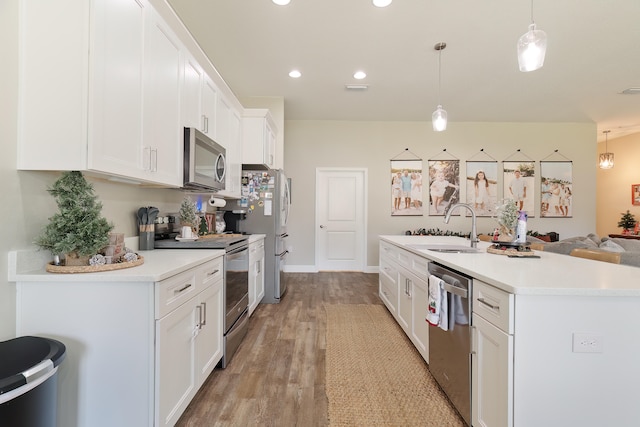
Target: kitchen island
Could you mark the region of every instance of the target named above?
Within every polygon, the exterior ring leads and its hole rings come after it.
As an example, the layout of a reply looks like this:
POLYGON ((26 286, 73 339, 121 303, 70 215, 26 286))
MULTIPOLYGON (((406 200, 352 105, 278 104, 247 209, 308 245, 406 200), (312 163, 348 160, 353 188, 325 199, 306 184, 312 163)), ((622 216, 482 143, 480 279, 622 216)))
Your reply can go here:
POLYGON ((17 335, 45 336, 61 341, 67 348, 65 361, 61 364, 58 373, 58 425, 79 427, 124 426, 173 426, 222 357, 224 302, 224 250, 179 249, 140 251, 145 263, 135 267, 103 272, 72 274, 53 274, 45 271, 45 252, 23 251, 11 252, 9 256, 9 280, 17 283, 17 335))
MULTIPOLYGON (((396 319, 401 318, 402 289, 393 288, 393 275, 405 272, 422 281, 428 281, 427 263, 433 261, 473 277, 472 354, 472 422, 474 426, 597 426, 606 425, 627 426, 636 425, 638 419, 635 407, 640 396, 637 385, 640 381, 640 367, 636 361, 640 350, 640 341, 635 338, 640 327, 640 272, 638 268, 589 260, 551 253, 537 252, 540 258, 511 258, 486 252, 489 243, 478 242, 479 253, 445 253, 419 248, 425 244, 469 246, 469 240, 452 237, 401 236, 380 236, 380 277, 381 297, 396 319)), ((426 315, 427 301, 423 302, 418 318, 426 315)))

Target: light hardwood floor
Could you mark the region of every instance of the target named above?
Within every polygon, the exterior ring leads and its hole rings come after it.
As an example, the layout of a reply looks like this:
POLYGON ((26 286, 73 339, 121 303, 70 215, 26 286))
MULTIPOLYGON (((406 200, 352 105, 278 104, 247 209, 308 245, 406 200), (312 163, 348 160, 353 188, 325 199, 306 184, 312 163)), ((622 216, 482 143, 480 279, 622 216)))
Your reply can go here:
POLYGON ((226 369, 216 369, 207 380, 179 421, 177 426, 272 426, 276 427, 301 426, 327 426, 327 398, 325 392, 325 342, 326 322, 323 304, 381 304, 378 294, 378 274, 351 272, 322 272, 318 273, 286 273, 288 290, 280 304, 260 304, 250 319, 249 330, 237 353, 226 369))

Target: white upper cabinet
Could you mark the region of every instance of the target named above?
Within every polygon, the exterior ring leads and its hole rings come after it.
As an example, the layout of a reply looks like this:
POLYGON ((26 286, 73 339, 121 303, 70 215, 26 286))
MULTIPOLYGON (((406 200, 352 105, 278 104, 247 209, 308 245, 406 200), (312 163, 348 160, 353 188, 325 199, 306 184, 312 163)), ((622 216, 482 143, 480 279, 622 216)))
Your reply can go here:
POLYGON ((271 168, 277 168, 276 155, 276 141, 277 129, 274 121, 268 109, 245 109, 243 120, 243 134, 242 138, 243 144, 243 163, 248 164, 261 164, 271 168))
POLYGON ((143 139, 142 151, 144 172, 150 174, 155 182, 178 186, 182 185, 183 171, 182 150, 183 130, 181 123, 180 105, 183 73, 183 54, 181 45, 177 37, 154 9, 149 8, 150 16, 145 43, 143 139))
POLYGON ((184 72, 183 89, 182 94, 183 98, 183 106, 182 110, 184 127, 192 127, 204 132, 204 118, 202 112, 204 72, 198 63, 185 49, 184 72))
POLYGON ((164 3, 145 0, 61 0, 54 2, 22 0, 19 28, 20 62, 17 169, 26 170, 78 170, 150 184, 176 188, 182 187, 183 163, 183 127, 195 127, 226 148, 232 175, 227 193, 239 196, 242 153, 241 105, 173 12, 164 3))
POLYGON ((216 129, 214 141, 223 146, 228 150, 231 142, 230 139, 230 131, 231 107, 221 94, 217 98, 215 115, 216 129))
MULTIPOLYGON (((141 147, 142 143, 143 70, 144 30, 145 9, 148 7, 137 1, 96 1, 93 11, 92 46, 89 52, 98 52, 90 58, 89 78, 91 83, 89 94, 88 158, 87 169, 112 172, 119 175, 143 178, 142 163, 142 152, 131 147, 141 147)), ((79 136, 76 140, 79 146, 84 144, 85 139, 79 136)), ((53 134, 56 139, 63 135, 53 134)))
POLYGON ((223 196, 241 198, 241 185, 242 161, 242 119, 239 112, 233 109, 229 111, 229 144, 226 150, 227 156, 227 173, 226 188, 223 196))
POLYGON ((180 82, 182 67, 176 38, 146 0, 97 0, 90 2, 82 0, 67 0, 52 2, 25 0, 20 18, 20 62, 18 168, 30 170, 81 170, 133 179, 166 186, 180 186, 182 173, 176 166, 176 154, 181 152, 181 136, 178 140, 180 117, 180 82))
POLYGON ((206 75, 205 76, 202 88, 201 123, 201 131, 213 139, 216 133, 216 113, 218 94, 218 89, 213 81, 206 75))

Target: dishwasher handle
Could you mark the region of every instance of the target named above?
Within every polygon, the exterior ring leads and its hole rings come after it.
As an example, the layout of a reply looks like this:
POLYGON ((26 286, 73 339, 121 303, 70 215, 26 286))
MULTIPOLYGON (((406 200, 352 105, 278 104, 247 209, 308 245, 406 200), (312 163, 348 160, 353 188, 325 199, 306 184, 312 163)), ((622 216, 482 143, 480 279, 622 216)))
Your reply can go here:
POLYGON ((452 294, 457 295, 463 298, 464 299, 468 298, 468 292, 466 289, 454 286, 448 283, 444 282, 443 286, 444 290, 452 294))

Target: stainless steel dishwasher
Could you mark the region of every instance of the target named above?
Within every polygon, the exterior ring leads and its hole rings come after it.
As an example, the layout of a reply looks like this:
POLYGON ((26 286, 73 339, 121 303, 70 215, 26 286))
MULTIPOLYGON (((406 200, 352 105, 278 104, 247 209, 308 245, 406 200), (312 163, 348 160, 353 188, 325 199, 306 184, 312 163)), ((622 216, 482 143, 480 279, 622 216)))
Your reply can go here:
POLYGON ((439 327, 431 327, 429 331, 429 370, 467 424, 471 425, 471 356, 470 351, 471 327, 472 278, 461 273, 431 261, 428 266, 429 273, 443 281, 443 287, 446 293, 448 325, 446 331, 439 327))

